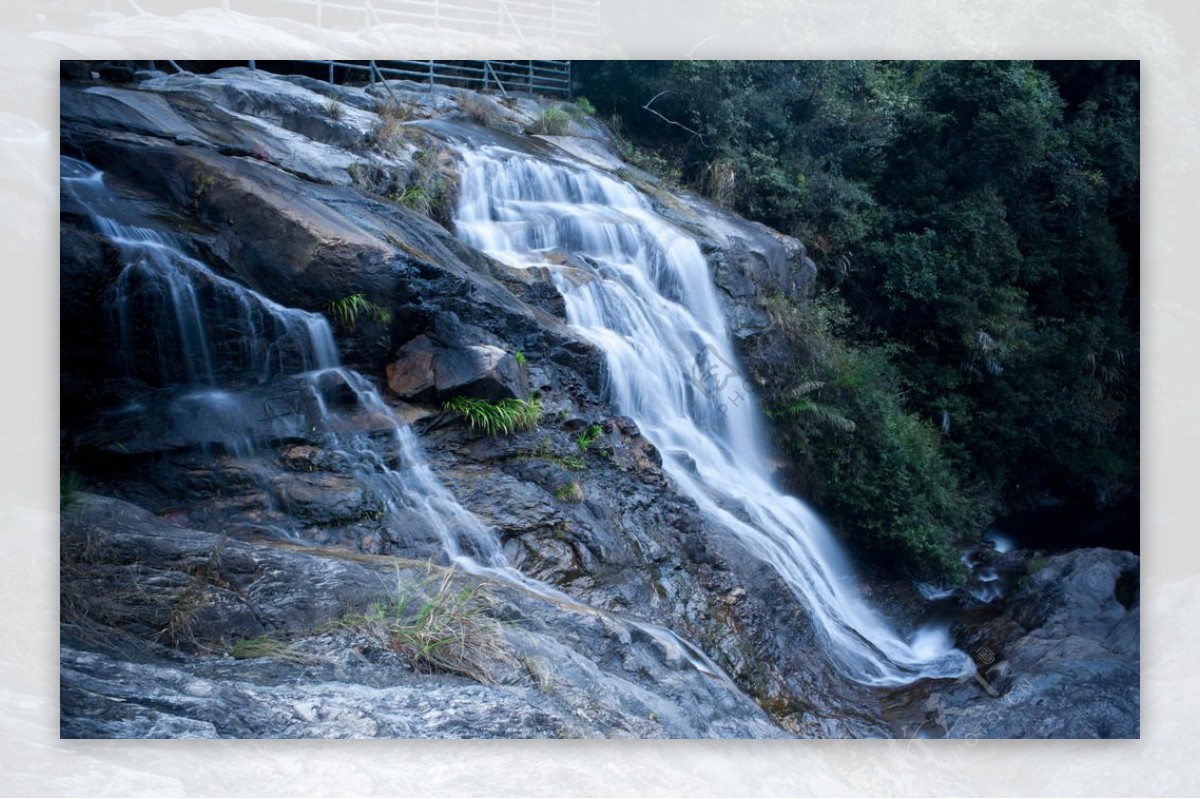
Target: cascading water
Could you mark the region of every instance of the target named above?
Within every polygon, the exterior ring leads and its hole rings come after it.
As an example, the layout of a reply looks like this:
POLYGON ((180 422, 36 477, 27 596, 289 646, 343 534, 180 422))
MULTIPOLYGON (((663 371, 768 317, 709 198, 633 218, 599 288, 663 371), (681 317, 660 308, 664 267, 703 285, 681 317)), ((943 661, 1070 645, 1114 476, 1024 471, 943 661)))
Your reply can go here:
MULTIPOLYGON (((285 307, 215 272, 187 254, 171 236, 124 220, 132 212, 110 194, 101 172, 84 162, 62 155, 60 165, 64 197, 71 197, 119 252, 122 268, 109 299, 117 332, 120 365, 125 375, 157 388, 180 392, 167 409, 169 416, 209 429, 210 438, 237 455, 252 455, 262 442, 253 439, 255 402, 243 398, 239 387, 279 379, 300 380, 311 401, 310 429, 326 450, 346 460, 360 480, 374 489, 397 528, 423 528, 452 564, 466 572, 512 584, 554 603, 592 613, 600 612, 520 572, 507 563, 497 534, 468 512, 437 479, 410 427, 400 424, 370 381, 342 365, 328 322, 321 315, 285 307), (348 393, 354 397, 349 410, 331 406, 326 397, 348 393)), ((663 627, 609 612, 659 644, 669 660, 727 682, 729 677, 700 650, 663 627)), ((127 410, 138 414, 142 406, 135 401, 127 410)))
POLYGON ((455 227, 459 238, 513 266, 545 265, 542 253, 557 248, 582 257, 587 266, 551 266, 555 281, 564 298, 569 322, 604 350, 608 367, 607 393, 618 410, 634 419, 645 436, 660 449, 667 472, 706 514, 732 531, 751 552, 772 565, 805 604, 832 658, 852 680, 869 685, 898 685, 926 677, 959 677, 971 667, 969 657, 952 647, 948 637, 922 631, 909 642, 900 637, 854 591, 852 570, 825 525, 800 501, 777 490, 766 472, 758 412, 747 389, 734 389, 736 362, 707 265, 696 241, 652 211, 648 202, 630 186, 586 165, 565 159, 554 162, 491 145, 462 150, 463 180, 455 227))

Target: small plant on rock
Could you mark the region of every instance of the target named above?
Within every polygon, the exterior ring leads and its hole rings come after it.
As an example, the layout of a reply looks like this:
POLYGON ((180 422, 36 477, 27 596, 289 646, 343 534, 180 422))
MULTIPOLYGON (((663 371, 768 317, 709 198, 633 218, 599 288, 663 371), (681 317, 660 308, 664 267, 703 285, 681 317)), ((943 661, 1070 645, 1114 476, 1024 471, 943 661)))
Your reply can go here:
POLYGON ((545 135, 563 136, 567 134, 572 120, 571 114, 562 106, 552 106, 544 109, 541 113, 527 129, 526 133, 545 135))
POLYGON ((390 321, 390 313, 385 309, 367 300, 363 294, 356 293, 325 304, 326 311, 334 318, 337 323, 351 331, 355 330, 360 314, 368 315, 376 321, 386 324, 390 321))
POLYGON ((593 423, 584 430, 576 437, 575 442, 579 450, 586 453, 588 450, 603 433, 602 427, 598 424, 593 423))
POLYGON ((472 430, 482 430, 488 436, 511 433, 515 431, 536 428, 543 412, 541 399, 537 397, 526 400, 507 398, 494 403, 487 400, 459 396, 444 403, 444 409, 465 418, 472 430))

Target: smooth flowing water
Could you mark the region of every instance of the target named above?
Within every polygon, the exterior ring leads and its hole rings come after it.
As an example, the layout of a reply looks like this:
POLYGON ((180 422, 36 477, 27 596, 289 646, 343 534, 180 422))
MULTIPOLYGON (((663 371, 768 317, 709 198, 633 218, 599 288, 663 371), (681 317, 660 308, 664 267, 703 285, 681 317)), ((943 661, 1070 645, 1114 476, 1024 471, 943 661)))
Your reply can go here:
POLYGON ((776 488, 768 473, 759 410, 740 375, 706 260, 695 240, 653 211, 648 201, 628 184, 568 157, 554 162, 491 145, 462 149, 463 183, 455 224, 459 238, 518 268, 545 264, 544 253, 560 249, 581 257, 586 266, 551 266, 555 281, 564 298, 569 322, 599 346, 608 360, 607 393, 617 409, 635 420, 644 435, 660 449, 668 473, 708 516, 733 532, 749 551, 773 566, 808 609, 830 657, 850 679, 869 685, 899 685, 925 677, 960 677, 972 664, 966 653, 954 649, 947 634, 921 629, 906 641, 860 597, 853 570, 828 529, 806 505, 776 488))
MULTIPOLYGON (((243 389, 278 379, 300 381, 310 400, 309 432, 326 451, 346 460, 358 478, 380 497, 391 529, 428 537, 455 567, 476 575, 509 583, 557 604, 591 613, 601 612, 519 572, 506 561, 497 533, 464 508, 436 477, 410 427, 401 424, 370 381, 341 363, 331 329, 324 316, 280 305, 187 256, 174 236, 143 226, 136 211, 109 190, 101 173, 85 162, 62 155, 60 162, 62 192, 86 212, 97 229, 119 250, 121 270, 106 301, 113 315, 119 365, 124 376, 145 382, 149 391, 165 390, 173 397, 166 412, 182 424, 205 427, 209 440, 240 456, 258 453, 262 449, 261 405, 243 389), (343 402, 348 391, 354 402, 343 402)), ((728 677, 702 651, 664 627, 609 612, 657 642, 669 661, 728 682, 728 677)), ((139 413, 142 405, 134 400, 127 412, 139 413)), ((273 530, 286 538, 289 531, 273 530)))

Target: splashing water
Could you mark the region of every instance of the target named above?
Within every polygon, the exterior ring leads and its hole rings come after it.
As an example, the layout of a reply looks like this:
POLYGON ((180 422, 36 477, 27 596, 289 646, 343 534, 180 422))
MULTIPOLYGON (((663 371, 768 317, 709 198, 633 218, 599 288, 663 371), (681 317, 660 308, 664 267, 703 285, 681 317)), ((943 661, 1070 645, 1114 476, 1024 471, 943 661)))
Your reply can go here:
POLYGON ((832 660, 853 680, 870 685, 898 685, 926 677, 961 677, 971 660, 946 639, 923 635, 907 642, 859 597, 852 569, 824 523, 801 501, 776 489, 767 473, 759 413, 748 388, 738 377, 735 357, 705 258, 696 241, 656 213, 635 189, 589 166, 566 160, 553 162, 489 145, 462 151, 463 181, 455 228, 459 238, 513 266, 545 266, 544 252, 560 249, 581 257, 586 266, 550 266, 557 287, 564 297, 568 321, 602 349, 608 362, 607 393, 618 411, 633 418, 645 436, 661 451, 666 471, 705 514, 734 533, 748 550, 771 565, 805 604, 832 660))

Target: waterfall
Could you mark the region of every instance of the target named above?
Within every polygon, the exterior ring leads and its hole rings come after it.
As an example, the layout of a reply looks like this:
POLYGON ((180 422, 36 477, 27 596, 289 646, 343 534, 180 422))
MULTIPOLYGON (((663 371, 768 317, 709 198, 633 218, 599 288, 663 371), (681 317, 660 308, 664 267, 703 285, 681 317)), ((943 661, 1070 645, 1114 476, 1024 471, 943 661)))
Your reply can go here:
POLYGON ((491 145, 462 149, 462 190, 455 223, 460 239, 515 267, 545 265, 544 252, 560 248, 579 257, 585 266, 550 266, 557 287, 564 297, 568 321, 604 352, 608 369, 606 390, 617 411, 634 419, 645 436, 661 451, 666 471, 710 519, 730 530, 750 552, 773 567, 805 605, 829 655, 847 677, 867 685, 898 685, 926 677, 961 677, 972 661, 945 637, 921 630, 906 642, 858 594, 853 570, 826 526, 803 502, 778 490, 768 474, 759 413, 749 390, 741 380, 707 263, 696 241, 652 210, 647 200, 626 183, 567 157, 554 162, 491 145))
POLYGON ((235 282, 214 273, 207 265, 185 254, 178 241, 168 234, 122 218, 136 215, 107 190, 102 174, 84 162, 64 156, 60 157, 63 191, 85 209, 98 231, 118 249, 122 268, 106 300, 117 331, 116 357, 121 375, 155 386, 185 385, 213 387, 223 375, 265 384, 272 377, 337 366, 338 358, 330 327, 322 315, 284 307, 235 282))
MULTIPOLYGON (((60 178, 64 197, 74 200, 118 251, 122 268, 107 299, 117 331, 119 364, 125 376, 178 392, 166 411, 172 418, 218 432, 210 436, 236 455, 256 454, 262 442, 252 439, 259 410, 253 398, 243 398, 240 388, 279 379, 299 380, 311 400, 310 432, 326 450, 348 461, 357 477, 380 497, 393 528, 423 531, 455 567, 480 577, 506 582, 565 608, 611 616, 641 631, 661 647, 667 660, 725 682, 732 682, 703 652, 668 629, 641 620, 591 608, 548 585, 521 574, 506 561, 497 533, 464 508, 436 477, 410 427, 401 424, 370 381, 341 363, 329 324, 322 315, 285 307, 215 272, 205 264, 185 254, 176 238, 128 220, 138 215, 109 191, 100 172, 83 161, 60 155, 60 178), (344 397, 348 390, 354 402, 329 402, 329 397, 344 397)), ((139 413, 142 406, 135 401, 128 412, 139 413)))

